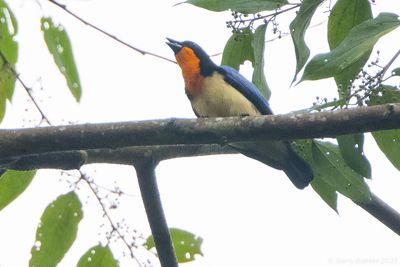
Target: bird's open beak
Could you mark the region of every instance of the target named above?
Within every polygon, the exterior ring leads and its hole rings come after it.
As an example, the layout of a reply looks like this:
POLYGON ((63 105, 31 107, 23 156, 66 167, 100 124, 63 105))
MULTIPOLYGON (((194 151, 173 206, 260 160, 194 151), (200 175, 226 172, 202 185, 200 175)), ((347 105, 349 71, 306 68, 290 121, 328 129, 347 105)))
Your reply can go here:
POLYGON ((181 42, 168 38, 165 38, 169 41, 165 43, 174 51, 175 55, 176 54, 180 51, 183 46, 182 46, 181 42))

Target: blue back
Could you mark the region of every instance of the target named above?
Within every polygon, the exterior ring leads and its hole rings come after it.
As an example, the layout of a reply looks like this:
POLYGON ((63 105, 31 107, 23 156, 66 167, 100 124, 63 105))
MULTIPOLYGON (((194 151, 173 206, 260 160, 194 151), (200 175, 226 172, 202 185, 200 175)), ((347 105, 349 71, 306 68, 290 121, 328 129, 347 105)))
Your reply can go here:
POLYGON ((254 104, 254 105, 262 115, 266 115, 273 114, 270 108, 267 100, 258 89, 254 84, 249 81, 236 70, 228 66, 222 65, 216 70, 224 76, 227 83, 231 85, 243 94, 248 100, 254 104))

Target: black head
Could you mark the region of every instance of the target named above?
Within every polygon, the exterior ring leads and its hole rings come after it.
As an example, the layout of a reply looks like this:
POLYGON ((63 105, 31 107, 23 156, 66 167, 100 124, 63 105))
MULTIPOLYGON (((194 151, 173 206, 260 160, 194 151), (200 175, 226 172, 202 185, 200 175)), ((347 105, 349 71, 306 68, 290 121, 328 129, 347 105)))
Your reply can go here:
POLYGON ((212 61, 208 55, 199 45, 194 42, 190 41, 184 41, 182 42, 167 38, 168 42, 166 42, 169 47, 174 51, 176 58, 182 50, 183 48, 192 50, 194 54, 199 60, 200 67, 200 71, 202 75, 207 76, 211 75, 213 72, 217 67, 217 65, 212 61))

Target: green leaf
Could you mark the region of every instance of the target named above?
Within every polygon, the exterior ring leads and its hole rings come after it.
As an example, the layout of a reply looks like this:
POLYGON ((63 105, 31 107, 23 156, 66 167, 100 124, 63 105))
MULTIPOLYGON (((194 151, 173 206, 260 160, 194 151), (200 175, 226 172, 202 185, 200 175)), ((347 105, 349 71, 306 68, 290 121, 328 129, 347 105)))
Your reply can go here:
POLYGON ((116 267, 118 266, 118 262, 114 259, 113 255, 109 247, 108 246, 104 247, 100 245, 98 245, 89 249, 80 259, 77 265, 77 267, 116 267))
POLYGON ((368 160, 365 156, 363 150, 364 138, 364 134, 353 134, 351 135, 345 135, 337 137, 339 147, 341 154, 347 165, 351 167, 355 171, 364 177, 371 178, 371 168, 370 164, 368 160))
POLYGON ((222 65, 226 65, 239 70, 240 65, 247 60, 254 62, 254 54, 252 44, 254 38, 254 34, 249 30, 245 30, 243 33, 239 34, 235 33, 230 37, 225 46, 221 62, 222 65))
POLYGON ((400 67, 398 68, 393 69, 391 73, 392 73, 392 75, 396 76, 400 76, 400 67))
POLYGON ((334 211, 338 213, 337 206, 337 191, 329 184, 323 179, 322 179, 320 175, 316 175, 318 176, 315 176, 311 184, 312 187, 318 194, 334 211))
POLYGON ((296 17, 290 24, 289 29, 290 27, 290 32, 294 46, 295 50, 296 58, 296 72, 294 77, 293 82, 295 81, 299 72, 303 67, 307 61, 310 55, 310 51, 306 44, 304 39, 306 31, 315 12, 317 8, 321 2, 320 0, 304 0, 301 5, 300 9, 296 17))
POLYGON ((267 10, 273 10, 283 6, 287 4, 287 0, 188 0, 184 2, 212 11, 224 11, 230 9, 234 11, 238 11, 238 12, 246 14, 255 13, 267 10))
MULTIPOLYGON (((7 100, 5 93, 6 92, 3 92, 0 88, 0 123, 3 119, 5 114, 6 106, 6 98, 7 100)), ((1 78, 2 74, 1 72, 3 71, 0 71, 0 80, 1 78)))
POLYGON ((372 132, 372 136, 373 136, 377 144, 381 150, 386 156, 393 165, 394 166, 399 170, 400 170, 400 130, 384 130, 382 131, 372 132))
POLYGON ((78 71, 75 62, 71 45, 68 35, 63 26, 59 25, 55 25, 50 17, 44 18, 41 19, 41 29, 44 34, 44 39, 49 50, 52 55, 55 62, 60 71, 64 76, 66 80, 68 86, 72 94, 79 103, 81 95, 81 86, 78 71))
POLYGON ((252 42, 252 45, 254 53, 254 65, 253 63, 254 69, 253 74, 252 81, 265 97, 268 99, 270 98, 271 92, 269 88, 265 77, 264 66, 264 58, 265 40, 265 36, 267 25, 262 23, 256 30, 254 34, 254 38, 252 42))
POLYGON ((7 172, 0 176, 0 211, 15 199, 22 193, 24 192, 31 182, 37 171, 18 171, 8 170, 7 172))
POLYGON ((338 46, 328 53, 316 55, 306 66, 301 81, 308 80, 316 80, 335 76, 356 62, 369 53, 379 38, 391 31, 400 25, 400 21, 396 14, 388 13, 380 13, 376 18, 365 21, 354 27, 347 36, 338 46))
POLYGON ((317 164, 313 160, 312 149, 313 141, 311 140, 297 140, 292 142, 292 146, 298 154, 310 164, 314 172, 314 178, 311 184, 312 187, 325 202, 337 213, 337 193, 335 189, 330 184, 326 183, 323 176, 323 172, 317 172, 314 170, 318 168, 317 164))
POLYGON ((370 192, 368 187, 361 175, 360 175, 350 168, 344 161, 337 146, 328 142, 314 141, 311 149, 312 151, 314 173, 322 178, 324 182, 340 193, 346 196, 354 201, 366 203, 371 200, 370 192))
POLYGON ((332 9, 329 17, 328 24, 328 41, 330 49, 334 49, 345 39, 348 34, 354 27, 363 22, 372 18, 372 12, 370 4, 368 0, 355 0, 351 1, 345 0, 338 0, 332 9))
MULTIPOLYGON (((189 262, 195 260, 195 255, 203 255, 202 250, 201 252, 201 247, 203 240, 202 238, 191 233, 187 231, 176 228, 170 228, 169 230, 173 243, 175 251, 176 256, 179 263, 189 262)), ((149 250, 155 247, 153 236, 152 235, 148 237, 144 246, 149 250)))
POLYGON ((267 84, 264 73, 264 54, 266 25, 264 24, 258 27, 253 34, 251 30, 247 29, 242 33, 235 33, 230 37, 225 46, 223 53, 221 64, 226 65, 239 70, 241 64, 242 64, 248 59, 254 67, 252 81, 260 91, 268 99, 270 96, 270 90, 267 84))
POLYGON ((391 103, 400 103, 400 91, 397 87, 389 85, 383 84, 382 85, 372 92, 367 103, 370 106, 386 104, 391 103))
POLYGON ((29 266, 55 266, 59 263, 71 246, 76 238, 79 223, 83 216, 81 208, 81 204, 77 196, 74 192, 72 192, 60 196, 46 208, 41 217, 39 225, 36 232, 36 240, 31 250, 31 256, 29 266))
MULTIPOLYGON (((352 1, 344 0, 338 0, 332 10, 328 22, 328 42, 331 50, 335 49, 345 38, 353 28, 363 22, 372 18, 372 13, 371 6, 368 0, 356 0, 352 1)), ((354 79, 368 60, 372 50, 371 48, 368 52, 359 59, 339 73, 334 77, 338 88, 340 98, 346 98, 350 93, 351 84, 354 79)))
MULTIPOLYGON (((387 130, 372 132, 372 135, 381 150, 395 167, 400 170, 400 129, 395 129, 393 130, 387 130)), ((370 96, 368 104, 369 106, 390 103, 400 103, 400 91, 395 87, 386 85, 382 85, 379 89, 377 94, 374 94, 370 96)))
POLYGON ((11 10, 8 6, 4 1, 0 0, 0 53, 1 51, 0 63, 0 123, 4 117, 6 105, 6 99, 11 100, 14 92, 16 77, 15 73, 10 69, 10 65, 14 68, 17 60, 18 54, 18 44, 14 39, 18 31, 18 27, 17 22, 14 15, 11 10))

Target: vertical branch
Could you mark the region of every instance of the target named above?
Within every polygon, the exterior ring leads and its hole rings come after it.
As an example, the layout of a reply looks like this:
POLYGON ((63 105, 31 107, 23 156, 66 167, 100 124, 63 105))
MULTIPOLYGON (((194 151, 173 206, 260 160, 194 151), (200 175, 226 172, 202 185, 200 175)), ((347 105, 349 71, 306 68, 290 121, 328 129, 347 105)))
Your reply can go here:
POLYGON ((140 189, 143 201, 155 244, 160 262, 162 267, 178 267, 177 261, 168 228, 161 201, 156 179, 155 170, 156 165, 151 158, 148 157, 142 161, 136 162, 134 164, 137 174, 140 189))
POLYGON ((371 202, 367 203, 354 202, 358 205, 373 216, 390 229, 397 234, 400 235, 400 213, 395 210, 377 196, 371 193, 371 202))

